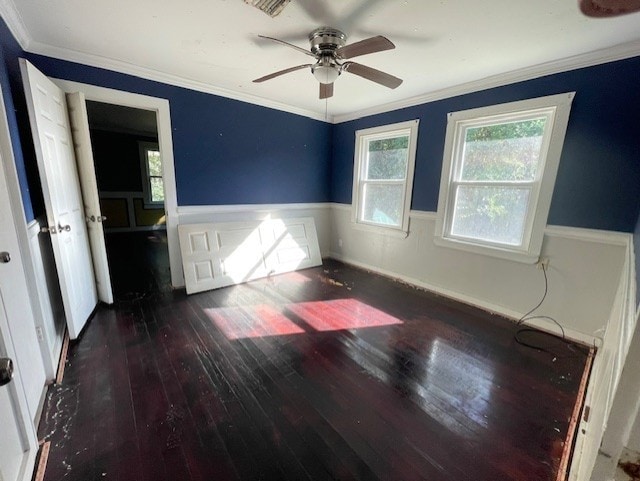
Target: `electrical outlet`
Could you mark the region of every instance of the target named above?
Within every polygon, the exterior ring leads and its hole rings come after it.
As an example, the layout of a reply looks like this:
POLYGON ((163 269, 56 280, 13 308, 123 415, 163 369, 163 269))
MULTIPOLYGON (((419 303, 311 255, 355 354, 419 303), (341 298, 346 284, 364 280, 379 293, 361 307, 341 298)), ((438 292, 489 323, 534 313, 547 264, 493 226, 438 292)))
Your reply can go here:
POLYGON ((536 264, 537 268, 539 269, 543 269, 547 270, 549 266, 549 258, 545 257, 541 257, 536 264))
POLYGON ((44 339, 43 330, 41 326, 37 326, 36 328, 36 332, 38 341, 42 342, 44 339))

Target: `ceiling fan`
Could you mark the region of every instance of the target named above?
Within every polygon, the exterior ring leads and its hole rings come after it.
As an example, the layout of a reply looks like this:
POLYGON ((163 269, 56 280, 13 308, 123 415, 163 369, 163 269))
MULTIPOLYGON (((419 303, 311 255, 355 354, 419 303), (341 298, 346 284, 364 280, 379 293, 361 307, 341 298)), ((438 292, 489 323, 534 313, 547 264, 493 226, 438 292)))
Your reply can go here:
POLYGON ((310 68, 314 76, 320 83, 319 99, 325 99, 333 96, 333 84, 342 72, 347 72, 361 77, 392 89, 397 88, 403 81, 399 78, 376 69, 354 62, 350 61, 351 58, 373 53, 394 49, 395 45, 384 36, 375 36, 352 44, 346 45, 347 36, 341 31, 330 27, 321 27, 314 30, 309 34, 310 51, 279 39, 260 35, 259 37, 285 45, 307 55, 315 58, 315 63, 300 65, 272 73, 252 81, 258 83, 266 81, 282 75, 306 68, 310 68))

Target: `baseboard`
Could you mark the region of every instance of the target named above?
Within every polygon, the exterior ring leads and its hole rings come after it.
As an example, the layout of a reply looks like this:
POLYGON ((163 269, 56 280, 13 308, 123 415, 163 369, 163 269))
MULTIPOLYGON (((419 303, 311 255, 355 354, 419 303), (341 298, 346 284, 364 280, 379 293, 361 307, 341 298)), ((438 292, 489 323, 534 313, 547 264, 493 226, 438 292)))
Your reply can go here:
MULTIPOLYGON (((353 260, 340 254, 334 252, 330 252, 327 257, 364 269, 395 279, 462 303, 479 308, 493 314, 497 314, 517 322, 525 313, 523 312, 518 312, 496 304, 431 284, 423 281, 375 266, 353 260)), ((565 328, 565 338, 590 346, 599 346, 602 339, 574 330, 565 328)), ((533 319, 522 324, 555 334, 558 334, 558 329, 556 325, 550 322, 538 319, 533 319)))

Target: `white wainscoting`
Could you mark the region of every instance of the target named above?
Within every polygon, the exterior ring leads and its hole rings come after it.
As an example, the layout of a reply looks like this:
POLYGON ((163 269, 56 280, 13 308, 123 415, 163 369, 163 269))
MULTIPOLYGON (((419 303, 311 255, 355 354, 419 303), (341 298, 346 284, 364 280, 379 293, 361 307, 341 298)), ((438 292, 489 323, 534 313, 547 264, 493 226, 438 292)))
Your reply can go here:
POLYGON ((35 220, 28 224, 29 245, 36 282, 36 289, 34 307, 34 314, 38 339, 45 369, 46 380, 50 382, 56 378, 56 372, 62 347, 65 324, 64 312, 62 307, 52 250, 49 239, 45 235, 40 233, 40 223, 35 220))
MULTIPOLYGON (((569 479, 579 481, 589 479, 609 416, 636 324, 634 254, 631 234, 574 228, 549 226, 545 231, 542 256, 549 259, 548 275, 549 289, 546 299, 536 314, 551 316, 562 324, 568 337, 598 346, 586 398, 590 413, 588 421, 581 419, 569 479)), ((544 290, 543 272, 535 266, 439 247, 434 244, 435 213, 411 211, 409 235, 405 238, 357 229, 351 221, 351 205, 333 204, 330 256, 348 263, 400 279, 435 292, 517 320, 538 303, 544 290)), ((551 321, 538 320, 527 323, 557 333, 558 329, 551 321)))
MULTIPOLYGON (((608 425, 611 421, 614 428, 621 413, 612 412, 615 397, 624 396, 630 386, 621 386, 620 382, 623 377, 623 371, 636 326, 634 257, 632 240, 630 235, 624 262, 622 267, 616 293, 601 345, 595 358, 584 405, 589 407, 588 419, 584 414, 580 421, 569 478, 570 481, 579 481, 590 478, 593 471, 601 444, 607 441, 604 437, 608 425)), ((615 433, 610 432, 608 438, 625 437, 625 432, 615 433)))
MULTIPOLYGON (((446 296, 513 318, 517 319, 538 303, 544 291, 543 272, 535 266, 437 246, 434 242, 435 213, 411 211, 409 235, 405 238, 363 231, 353 227, 351 220, 351 205, 332 204, 332 234, 330 256, 340 260, 398 278, 446 296)), ((543 306, 535 313, 551 316, 561 323, 570 337, 590 344, 603 337, 617 290, 630 235, 608 232, 599 237, 597 231, 549 227, 545 236, 542 255, 550 260, 548 269, 549 291, 543 306)), ((550 320, 531 323, 558 333, 558 329, 550 320)))

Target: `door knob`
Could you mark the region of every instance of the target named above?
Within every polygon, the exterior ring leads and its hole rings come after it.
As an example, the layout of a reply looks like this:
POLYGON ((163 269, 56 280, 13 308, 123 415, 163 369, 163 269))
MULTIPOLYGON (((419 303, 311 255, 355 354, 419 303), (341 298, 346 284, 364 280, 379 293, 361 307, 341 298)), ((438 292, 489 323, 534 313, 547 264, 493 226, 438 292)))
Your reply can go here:
POLYGON ((58 232, 60 232, 64 231, 68 232, 71 230, 71 226, 69 225, 64 225, 64 226, 59 223, 58 224, 58 232))
POLYGON ((0 263, 8 263, 12 260, 11 259, 9 252, 3 251, 4 252, 0 252, 0 263))
POLYGON ((102 222, 107 220, 107 218, 108 217, 100 215, 102 216, 98 216, 97 219, 98 222, 102 222))
POLYGON ((7 384, 13 379, 13 375, 14 369, 12 360, 8 358, 0 358, 0 386, 3 386, 7 384))

